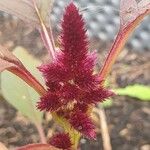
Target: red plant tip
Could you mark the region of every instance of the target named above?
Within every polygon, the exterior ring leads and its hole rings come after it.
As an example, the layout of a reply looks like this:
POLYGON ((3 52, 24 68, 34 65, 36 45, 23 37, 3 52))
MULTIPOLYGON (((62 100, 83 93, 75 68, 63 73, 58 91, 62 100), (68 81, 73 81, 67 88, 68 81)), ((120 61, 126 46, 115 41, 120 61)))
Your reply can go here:
POLYGON ((49 144, 51 144, 51 145, 64 150, 71 150, 71 146, 72 146, 70 139, 69 134, 62 133, 54 135, 51 139, 50 137, 49 144))
POLYGON ((72 114, 70 117, 69 121, 72 126, 78 131, 88 138, 92 139, 96 139, 96 134, 94 128, 95 128, 93 123, 87 114, 80 112, 82 111, 78 111, 73 113, 72 114))
POLYGON ((93 89, 85 92, 84 95, 80 98, 80 102, 81 101, 88 104, 95 104, 99 102, 103 102, 105 99, 115 95, 114 92, 107 90, 101 87, 96 88, 98 89, 93 89))
POLYGON ((61 101, 59 97, 57 95, 50 92, 48 92, 48 93, 44 95, 44 96, 40 98, 40 100, 37 105, 37 108, 41 110, 41 111, 45 110, 46 111, 55 111, 61 107, 61 101))
POLYGON ((80 15, 78 10, 74 4, 72 2, 68 7, 67 5, 66 11, 63 18, 62 25, 61 43, 62 47, 61 48, 63 52, 67 57, 65 58, 67 62, 66 62, 72 71, 74 71, 74 69, 76 66, 77 68, 79 64, 83 59, 87 53, 88 49, 88 42, 86 34, 86 31, 84 26, 84 22, 81 15, 80 15))
POLYGON ((62 29, 61 34, 60 39, 61 37, 60 50, 57 54, 55 59, 53 62, 40 66, 39 69, 42 73, 45 79, 47 87, 48 92, 40 100, 37 107, 41 110, 50 111, 55 111, 58 115, 67 119, 73 127, 84 135, 89 138, 95 139, 96 134, 95 133, 93 124, 87 113, 89 106, 101 102, 105 99, 113 95, 113 93, 107 90, 102 87, 102 81, 98 74, 94 74, 94 67, 96 63, 97 56, 96 55, 96 51, 92 52, 88 52, 88 40, 82 16, 79 11, 73 3, 70 3, 70 5, 66 7, 66 10, 64 14, 62 24, 61 23, 62 29))
POLYGON ((88 108, 88 104, 81 101, 82 102, 77 102, 74 106, 74 111, 80 111, 84 113, 86 113, 87 112, 89 107, 88 108))

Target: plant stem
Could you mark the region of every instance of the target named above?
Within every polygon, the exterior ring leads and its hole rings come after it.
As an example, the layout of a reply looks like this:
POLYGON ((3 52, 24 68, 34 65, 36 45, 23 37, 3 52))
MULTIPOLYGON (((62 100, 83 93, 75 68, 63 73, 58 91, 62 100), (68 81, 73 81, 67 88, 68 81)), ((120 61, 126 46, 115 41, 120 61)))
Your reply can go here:
POLYGON ((49 34, 52 44, 54 51, 55 53, 55 46, 56 48, 54 40, 53 33, 51 25, 51 20, 49 20, 49 33, 51 34, 49 34))
MULTIPOLYGON (((53 39, 52 40, 52 35, 49 36, 49 34, 47 29, 45 25, 43 24, 45 23, 41 23, 42 29, 41 35, 44 43, 45 43, 46 47, 48 50, 49 55, 52 56, 52 59, 55 59, 55 49, 53 39)), ((51 34, 51 31, 50 32, 51 34)))
POLYGON ((80 137, 81 137, 80 134, 76 134, 76 132, 74 132, 74 135, 70 134, 70 136, 72 136, 72 140, 73 138, 75 139, 73 140, 73 145, 72 148, 73 150, 77 150, 78 148, 80 137), (73 137, 74 136, 74 137, 73 137))
POLYGON ((97 112, 98 114, 100 119, 101 131, 103 143, 103 146, 104 150, 112 150, 110 138, 109 134, 108 125, 107 124, 105 111, 101 105, 98 110, 97 108, 97 112))
POLYGON ((55 57, 55 46, 53 38, 51 26, 50 25, 49 31, 50 29, 50 34, 48 31, 45 25, 41 16, 38 8, 37 7, 35 0, 32 0, 33 2, 34 7, 38 17, 40 21, 41 25, 42 32, 40 32, 41 34, 42 39, 45 45, 48 50, 49 55, 52 56, 52 59, 56 58, 55 57))
POLYGON ((79 143, 80 137, 81 137, 80 133, 73 128, 72 128, 70 124, 65 118, 61 117, 59 117, 56 113, 52 113, 52 116, 55 121, 65 129, 63 130, 67 133, 69 133, 69 137, 70 135, 72 145, 71 150, 77 150, 79 143))
POLYGON ((42 125, 38 123, 35 123, 36 127, 40 137, 41 141, 41 143, 46 144, 47 142, 46 137, 44 133, 44 131, 42 125))
POLYGON ((111 50, 110 50, 106 59, 102 68, 100 72, 100 75, 102 79, 106 79, 106 78, 111 70, 112 66, 115 62, 117 58, 117 57, 124 46, 127 39, 126 35, 125 37, 125 32, 124 34, 124 38, 120 32, 119 32, 112 46, 111 50))
POLYGON ((44 95, 46 92, 45 88, 40 83, 28 70, 24 67, 24 69, 16 68, 9 68, 8 71, 9 71, 21 78, 23 80, 30 86, 38 93, 40 94, 38 95, 44 95))

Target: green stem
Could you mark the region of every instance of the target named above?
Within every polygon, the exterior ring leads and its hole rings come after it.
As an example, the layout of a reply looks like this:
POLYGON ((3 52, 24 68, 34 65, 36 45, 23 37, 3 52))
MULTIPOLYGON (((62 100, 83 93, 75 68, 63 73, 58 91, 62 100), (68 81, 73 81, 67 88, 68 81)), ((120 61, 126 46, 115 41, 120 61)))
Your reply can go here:
POLYGON ((81 137, 79 133, 77 136, 76 134, 76 137, 74 139, 74 145, 73 146, 74 150, 77 150, 78 149, 80 137, 81 137))
POLYGON ((57 123, 63 127, 65 132, 68 133, 71 139, 71 141, 72 145, 73 143, 72 148, 71 150, 77 150, 79 143, 80 138, 81 136, 79 132, 77 131, 72 127, 71 126, 69 122, 64 118, 63 117, 59 117, 56 113, 52 113, 53 118, 57 123))

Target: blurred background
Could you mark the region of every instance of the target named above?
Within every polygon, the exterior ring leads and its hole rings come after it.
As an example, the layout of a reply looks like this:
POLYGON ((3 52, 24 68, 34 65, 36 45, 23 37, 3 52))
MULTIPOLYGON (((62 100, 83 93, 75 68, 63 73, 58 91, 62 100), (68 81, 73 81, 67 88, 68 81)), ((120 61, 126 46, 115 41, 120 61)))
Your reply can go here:
MULTIPOLYGON (((149 109, 150 105, 149 98, 145 98, 144 88, 137 89, 137 85, 149 87, 150 85, 150 31, 150 16, 147 16, 129 40, 114 66, 108 81, 108 87, 118 90, 123 90, 116 96, 103 106, 107 118, 107 122, 111 144, 113 150, 150 150, 150 111, 149 109), (143 96, 139 96, 139 92, 143 96)), ((99 58, 98 65, 97 64, 99 70, 102 65, 104 60, 118 31, 120 22, 119 17, 119 0, 74 0, 83 15, 85 20, 90 43, 90 50, 97 50, 99 54, 98 57, 99 58)), ((47 57, 47 53, 41 41, 39 33, 37 31, 33 31, 17 18, 0 11, 0 43, 9 49, 12 50, 19 46, 27 50, 31 55, 43 61, 47 57)), ((27 118, 22 116, 16 109, 1 97, 0 104, 0 141, 6 144, 10 149, 19 146, 39 141, 38 134, 34 126, 27 118)), ((51 17, 52 25, 56 43, 58 43, 58 36, 60 32, 60 23, 64 9, 69 0, 55 0, 54 6, 51 17)), ((103 146, 101 133, 100 120, 98 115, 93 114, 96 125, 97 135, 98 139, 95 141, 90 141, 86 139, 81 139, 81 150, 103 150, 103 146)), ((54 124, 49 116, 45 114, 44 117, 44 122, 45 132, 50 136, 53 128, 58 128, 54 124)))

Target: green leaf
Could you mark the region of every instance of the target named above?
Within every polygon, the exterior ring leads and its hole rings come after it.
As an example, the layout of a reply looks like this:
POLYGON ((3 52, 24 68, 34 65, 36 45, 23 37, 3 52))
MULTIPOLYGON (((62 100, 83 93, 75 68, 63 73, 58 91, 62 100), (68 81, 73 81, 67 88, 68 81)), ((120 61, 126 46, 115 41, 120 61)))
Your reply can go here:
MULTIPOLYGON (((110 99, 107 99, 101 103, 101 106, 105 108, 108 108, 112 106, 113 104, 113 100, 109 98, 110 99)), ((104 87, 108 87, 110 84, 110 80, 108 76, 104 83, 104 87)))
POLYGON ((44 85, 44 81, 42 77, 40 72, 39 72, 37 68, 40 64, 41 66, 41 61, 37 59, 28 53, 26 49, 25 51, 25 49, 21 47, 18 47, 14 49, 13 53, 24 65, 32 74, 33 75, 40 81, 41 81, 42 85, 44 85))
POLYGON ((105 101, 101 103, 104 108, 108 108, 112 106, 113 104, 113 100, 111 99, 106 99, 105 101))
MULTIPOLYGON (((38 93, 34 90, 27 84, 25 82, 15 75, 7 71, 4 71, 1 75, 1 87, 2 93, 6 100, 22 113, 24 115, 28 117, 32 122, 36 123, 38 122, 39 124, 42 120, 42 113, 36 110, 36 103, 39 99, 39 97, 38 93)), ((26 50, 20 47, 19 47, 14 50, 14 54, 19 58, 29 71, 30 69, 31 73, 33 73, 35 77, 41 81, 42 81, 42 78, 40 74, 36 68, 40 63, 41 62, 35 59, 30 55, 26 52, 26 50)))
POLYGON ((116 89, 115 92, 116 94, 121 95, 126 95, 132 97, 137 98, 144 101, 150 101, 150 86, 146 86, 137 84, 133 85, 131 85, 124 88, 116 89))

